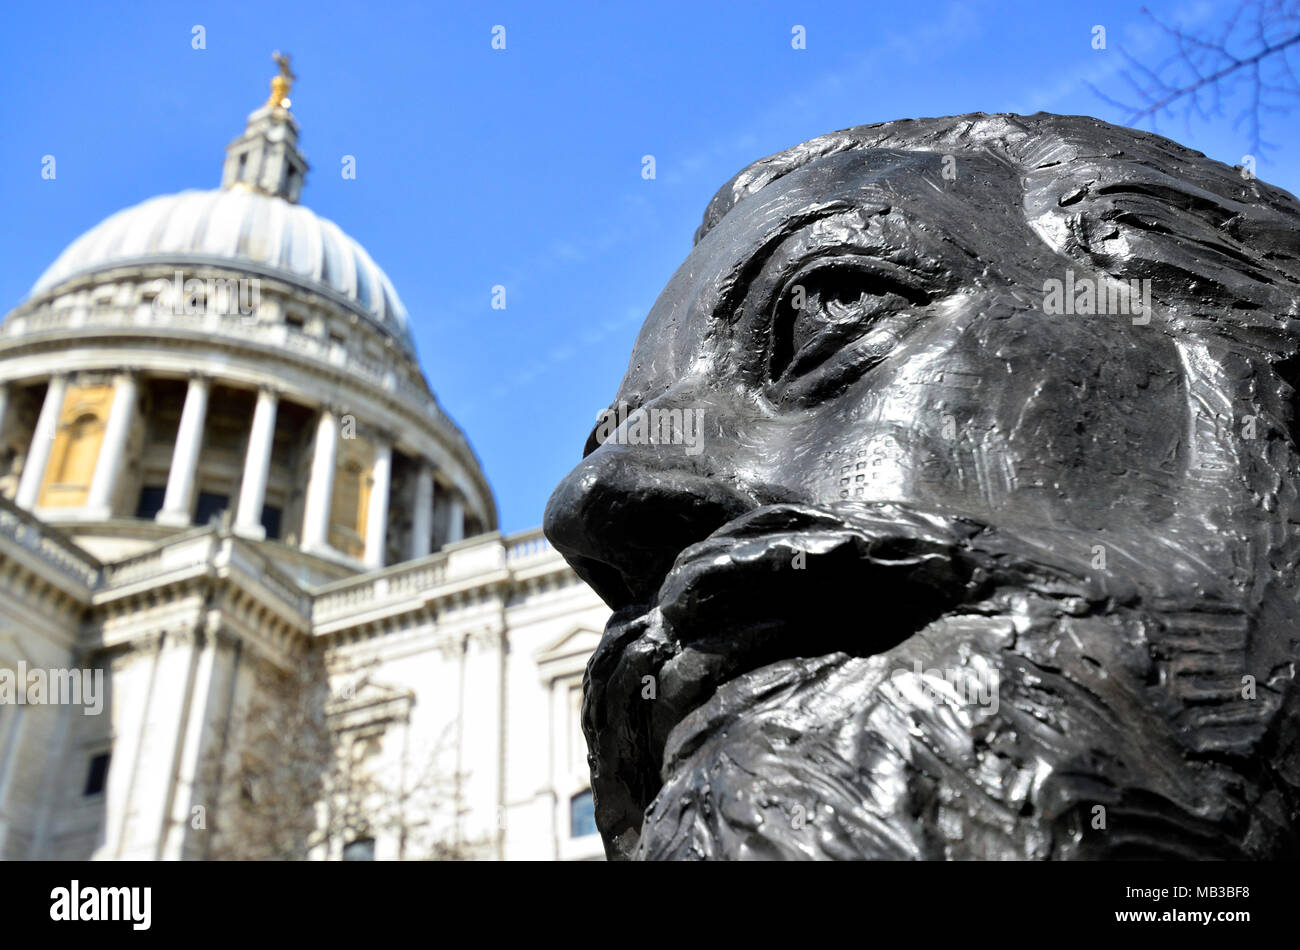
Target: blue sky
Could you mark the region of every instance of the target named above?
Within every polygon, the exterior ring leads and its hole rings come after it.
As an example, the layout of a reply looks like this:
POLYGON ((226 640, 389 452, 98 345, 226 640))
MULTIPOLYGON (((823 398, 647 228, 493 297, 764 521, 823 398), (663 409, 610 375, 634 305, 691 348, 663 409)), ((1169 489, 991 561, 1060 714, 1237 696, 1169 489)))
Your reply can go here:
MULTIPOLYGON (((1085 83, 1122 96, 1117 43, 1154 60, 1165 49, 1136 2, 794 3, 341 3, 10 3, 0 15, 0 208, 0 311, 13 307, 65 245, 109 214, 153 195, 218 184, 223 149, 267 94, 273 48, 291 52, 298 79, 292 97, 311 171, 302 202, 358 238, 393 281, 411 314, 421 364, 444 406, 465 429, 496 489, 504 531, 537 525, 550 490, 578 459, 595 414, 613 398, 643 316, 686 253, 704 207, 716 189, 748 162, 827 131, 878 120, 979 111, 1084 113, 1122 121, 1085 83), (41 158, 50 153, 58 161, 55 181, 41 179, 41 158), (1091 29, 1105 25, 1109 49, 1093 50, 1091 29), (492 286, 506 287, 506 310, 491 309, 492 286), (492 27, 506 27, 506 50, 491 49, 492 27), (343 155, 356 156, 356 180, 340 175, 343 155), (192 26, 205 27, 206 50, 191 49, 192 26), (642 155, 655 156, 657 178, 642 179, 642 155), (807 49, 791 49, 793 26, 806 29, 807 49)), ((1158 130, 1231 165, 1251 150, 1247 135, 1226 119, 1162 122, 1158 130)), ((1266 132, 1277 148, 1257 156, 1259 177, 1300 192, 1300 123, 1276 118, 1266 132)), ((1167 22, 1214 24, 1224 4, 1148 0, 1147 7, 1167 22)))

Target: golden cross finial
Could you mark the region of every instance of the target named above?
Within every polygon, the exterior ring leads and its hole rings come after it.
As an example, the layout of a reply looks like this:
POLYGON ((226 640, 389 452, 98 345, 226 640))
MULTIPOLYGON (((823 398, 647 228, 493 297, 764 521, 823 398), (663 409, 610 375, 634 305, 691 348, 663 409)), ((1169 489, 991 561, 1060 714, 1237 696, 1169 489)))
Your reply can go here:
POLYGON ((271 56, 279 67, 280 73, 271 80, 271 94, 266 105, 288 109, 291 105, 288 95, 293 81, 296 77, 290 67, 290 56, 276 51, 271 56))

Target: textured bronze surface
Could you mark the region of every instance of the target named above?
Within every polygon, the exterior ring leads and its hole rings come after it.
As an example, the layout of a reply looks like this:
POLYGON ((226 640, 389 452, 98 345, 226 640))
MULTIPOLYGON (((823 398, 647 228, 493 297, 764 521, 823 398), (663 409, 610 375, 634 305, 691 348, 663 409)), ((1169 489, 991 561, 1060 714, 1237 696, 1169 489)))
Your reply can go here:
POLYGON ((1083 117, 972 115, 863 126, 823 136, 751 165, 725 185, 709 205, 693 249, 648 314, 614 405, 622 425, 597 427, 583 460, 551 497, 544 526, 552 542, 616 612, 588 669, 584 711, 599 826, 611 858, 931 858, 1267 857, 1300 853, 1300 756, 1296 690, 1298 533, 1296 384, 1300 289, 1300 204, 1292 195, 1163 138, 1083 117), (671 438, 679 419, 698 425, 698 443, 671 438))

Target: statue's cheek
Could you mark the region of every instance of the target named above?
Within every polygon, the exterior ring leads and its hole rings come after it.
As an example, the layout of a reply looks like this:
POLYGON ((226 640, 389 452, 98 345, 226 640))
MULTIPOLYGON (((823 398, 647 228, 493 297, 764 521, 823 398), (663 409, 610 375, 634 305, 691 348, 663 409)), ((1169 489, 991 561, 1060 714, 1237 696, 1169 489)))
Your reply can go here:
POLYGON ((1100 327, 1090 320, 1053 327, 1054 344, 1040 352, 1036 371, 1021 365, 1022 380, 1002 392, 999 419, 1005 435, 1007 489, 1019 498, 1039 497, 1067 525, 1084 528, 1100 527, 1137 515, 1149 525, 1169 517, 1183 465, 1183 436, 1187 427, 1187 395, 1175 349, 1148 329, 1100 327), (1145 339, 1132 339, 1139 331, 1145 339))

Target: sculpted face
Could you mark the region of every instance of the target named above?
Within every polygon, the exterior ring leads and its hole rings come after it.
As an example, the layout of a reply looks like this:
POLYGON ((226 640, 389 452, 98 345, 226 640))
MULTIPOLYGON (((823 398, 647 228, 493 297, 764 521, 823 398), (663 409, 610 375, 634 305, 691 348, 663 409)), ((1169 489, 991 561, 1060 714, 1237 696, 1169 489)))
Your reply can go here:
MULTIPOLYGON (((1100 854, 1235 853, 1240 835, 1206 831, 1205 774, 1194 760, 1215 742, 1184 693, 1176 644, 1204 635, 1206 707, 1241 726, 1218 744, 1246 747, 1288 701, 1290 682, 1244 708, 1232 695, 1247 668, 1271 683, 1290 643, 1267 630, 1244 655, 1235 642, 1258 627, 1239 578, 1247 572, 1236 544, 1267 519, 1252 488, 1254 457, 1202 409, 1217 398, 1235 419, 1225 381, 1264 374, 1269 362, 1176 331, 1207 294, 1171 281, 1144 312, 1055 314, 1044 302, 1046 282, 1104 289, 1112 277, 1141 277, 1116 262, 1150 260, 1147 228, 1096 230, 1073 242, 1067 203, 1038 201, 1020 168, 959 120, 926 120, 964 130, 945 144, 922 148, 885 125, 872 148, 850 139, 792 150, 778 174, 763 170, 720 191, 696 245, 649 313, 613 407, 623 427, 599 426, 546 509, 547 537, 616 612, 589 669, 584 713, 600 827, 612 857, 1063 857, 1100 854), (1088 827, 1097 804, 1112 812, 1111 832, 1088 827), (699 443, 672 439, 679 418, 695 425, 699 443), (647 439, 644 418, 675 421, 647 439)), ((1133 208, 1103 197, 1098 176, 1090 221, 1126 221, 1133 208)), ((1286 385, 1272 378, 1256 417, 1286 411, 1269 403, 1286 385)), ((1135 201, 1179 206, 1173 193, 1143 188, 1135 201)), ((1167 276, 1186 264, 1175 253, 1160 251, 1167 276)), ((1240 292, 1239 279, 1205 283, 1240 292)))

